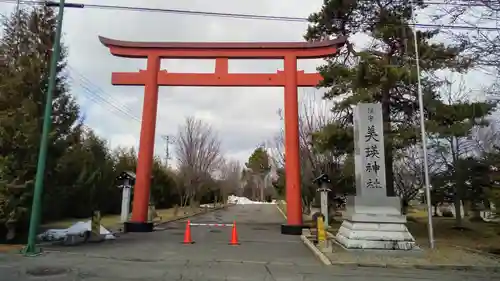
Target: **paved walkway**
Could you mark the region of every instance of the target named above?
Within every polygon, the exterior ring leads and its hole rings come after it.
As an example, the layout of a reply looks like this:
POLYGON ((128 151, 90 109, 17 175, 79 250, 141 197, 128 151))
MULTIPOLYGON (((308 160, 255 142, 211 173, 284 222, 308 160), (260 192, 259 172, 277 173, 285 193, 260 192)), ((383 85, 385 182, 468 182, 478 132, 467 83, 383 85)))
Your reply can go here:
POLYGON ((46 280, 85 280, 89 281, 138 280, 154 281, 159 280, 191 280, 195 281, 216 280, 312 280, 316 281, 333 280, 361 281, 426 280, 454 281, 469 280, 500 280, 500 276, 486 274, 413 270, 379 269, 362 269, 346 268, 322 265, 301 242, 299 237, 280 235, 280 228, 283 218, 274 205, 241 205, 192 218, 193 223, 231 223, 236 219, 241 245, 237 246, 229 246, 230 228, 192 226, 193 239, 197 242, 192 245, 182 245, 185 222, 181 221, 162 225, 162 230, 153 233, 141 234, 126 234, 112 242, 71 247, 52 247, 42 256, 34 258, 26 258, 19 256, 0 256, 0 280, 5 281, 46 280), (43 278, 31 276, 45 274, 50 275, 43 278))

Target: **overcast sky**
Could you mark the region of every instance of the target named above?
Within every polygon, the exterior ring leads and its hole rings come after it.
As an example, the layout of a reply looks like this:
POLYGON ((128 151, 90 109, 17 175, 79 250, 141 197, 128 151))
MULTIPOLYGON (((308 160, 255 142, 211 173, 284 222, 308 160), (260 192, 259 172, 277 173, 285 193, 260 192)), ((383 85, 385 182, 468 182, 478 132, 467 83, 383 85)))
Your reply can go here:
MULTIPOLYGON (((69 48, 69 58, 72 92, 78 99, 86 118, 86 124, 109 141, 111 146, 138 146, 140 123, 143 99, 143 87, 119 87, 110 85, 111 71, 136 71, 145 67, 145 61, 113 57, 98 40, 99 35, 120 40, 145 41, 301 41, 308 23, 251 20, 158 13, 95 9, 83 9, 66 9, 64 20, 64 42, 69 48), (107 102, 100 101, 95 95, 103 97, 107 102)), ((283 88, 212 88, 164 87, 160 89, 155 148, 156 154, 164 156, 165 144, 160 135, 175 135, 178 128, 189 115, 205 120, 217 129, 222 140, 224 152, 228 157, 244 162, 258 144, 271 139, 283 127, 277 112, 283 102, 283 88)), ((298 17, 306 17, 320 8, 323 0, 177 0, 173 1, 155 0, 142 1, 120 0, 95 0, 91 1, 74 1, 82 3, 223 12, 298 17)), ((211 72, 214 68, 214 61, 174 60, 163 60, 162 68, 175 72, 211 72)), ((280 61, 230 61, 229 67, 231 72, 273 72, 283 67, 280 61)), ((312 73, 322 60, 299 61, 299 68, 312 73)), ((13 10, 13 4, 0 3, 0 12, 5 15, 13 10)), ((309 89, 306 94, 319 95, 318 91, 309 89)))

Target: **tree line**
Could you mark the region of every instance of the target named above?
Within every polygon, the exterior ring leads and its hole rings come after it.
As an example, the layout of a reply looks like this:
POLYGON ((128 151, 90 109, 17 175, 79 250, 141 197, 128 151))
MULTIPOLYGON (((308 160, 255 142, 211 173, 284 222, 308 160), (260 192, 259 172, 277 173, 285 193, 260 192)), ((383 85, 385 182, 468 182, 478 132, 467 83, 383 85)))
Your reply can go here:
MULTIPOLYGON (((43 119, 43 113, 47 91, 49 67, 56 24, 56 18, 52 8, 38 8, 22 9, 17 13, 3 19, 2 23, 3 31, 0 44, 0 238, 4 240, 6 232, 11 240, 18 233, 25 233, 29 219, 43 119)), ((52 122, 45 175, 41 221, 46 222, 67 218, 89 218, 92 210, 98 209, 103 214, 119 214, 121 205, 121 193, 116 178, 122 171, 136 171, 137 155, 135 149, 126 147, 111 149, 106 141, 85 125, 83 116, 68 83, 67 58, 68 50, 63 44, 60 59, 57 65, 57 76, 53 102, 52 122)), ((173 206, 191 206, 225 200, 240 183, 241 168, 239 162, 224 158, 218 133, 208 124, 193 118, 187 118, 175 138, 178 170, 171 169, 157 157, 153 158, 151 197, 157 208, 169 208, 173 206)))
MULTIPOLYGON (((302 99, 299 127, 304 212, 308 212, 317 194, 312 180, 321 173, 327 173, 332 180, 332 199, 354 193, 353 134, 353 106, 360 102, 377 102, 382 104, 385 144, 386 179, 388 195, 400 197, 405 208, 411 200, 420 200, 425 182, 424 177, 418 96, 418 82, 422 91, 431 188, 433 207, 443 203, 454 203, 457 215, 462 201, 470 218, 476 218, 482 210, 499 201, 498 163, 500 148, 496 110, 498 98, 495 84, 499 69, 495 63, 499 39, 497 29, 488 34, 483 30, 443 30, 438 27, 416 28, 416 42, 414 36, 414 11, 431 13, 436 24, 461 24, 470 13, 483 20, 497 23, 496 8, 491 2, 468 7, 452 4, 459 1, 446 1, 437 10, 421 1, 356 1, 326 0, 319 11, 310 15, 305 40, 317 41, 343 36, 350 39, 337 55, 328 58, 318 70, 324 79, 317 88, 324 92, 322 103, 313 100, 310 94, 302 99), (466 81, 467 75, 474 72, 487 82, 479 89, 473 89, 466 81), (355 44, 353 37, 365 35, 365 44, 355 44), (418 59, 420 69, 416 67, 416 49, 421 53, 418 59)), ((284 131, 275 137, 272 155, 280 168, 284 168, 284 131)), ((463 218, 458 214, 456 222, 460 227, 463 218)))
MULTIPOLYGON (((424 103, 424 116, 427 134, 433 206, 445 202, 464 202, 473 218, 483 208, 500 201, 498 187, 500 146, 495 115, 498 95, 495 86, 478 89, 488 98, 481 100, 474 99, 472 90, 463 78, 468 73, 484 71, 498 78, 498 68, 494 63, 498 37, 495 30, 486 36, 483 31, 467 32, 446 32, 438 28, 416 31, 416 44, 413 37, 413 7, 417 12, 429 8, 421 1, 395 1, 356 1, 326 0, 320 11, 311 15, 305 37, 310 42, 341 36, 352 37, 363 33, 369 39, 367 44, 361 48, 349 40, 336 56, 327 58, 319 70, 324 79, 318 87, 324 91, 322 109, 312 97, 302 99, 299 130, 304 213, 308 212, 316 194, 312 180, 320 173, 327 173, 332 180, 333 196, 353 193, 354 181, 352 107, 359 102, 378 102, 382 103, 385 141, 385 158, 388 195, 401 197, 404 206, 418 196, 424 185, 422 146, 419 125, 418 88, 419 76, 424 103), (416 68, 416 48, 420 51, 419 62, 421 68, 416 68)), ((55 22, 54 12, 47 8, 26 9, 4 19, 0 53, 0 220, 2 225, 22 229, 28 222, 40 138, 55 22)), ((84 118, 70 90, 66 69, 68 49, 63 46, 58 66, 57 86, 54 95, 52 121, 43 200, 43 220, 48 221, 68 217, 88 217, 91 209, 98 208, 104 213, 118 213, 121 197, 115 178, 123 170, 134 171, 137 164, 136 152, 130 148, 110 149, 105 141, 84 125, 84 118)), ((206 201, 223 200, 230 194, 243 194, 255 200, 281 196, 285 193, 283 130, 276 135, 271 153, 263 147, 257 148, 244 166, 225 158, 217 132, 206 123, 188 117, 175 138, 179 168, 173 171, 158 158, 154 159, 151 193, 157 207, 195 205, 206 201)), ((469 6, 459 10, 444 6, 440 14, 436 12, 435 20, 451 21, 473 12, 469 6)), ((492 21, 499 20, 493 16, 496 7, 484 4, 478 17, 492 21)), ((462 217, 457 215, 457 225, 462 223, 462 217)))

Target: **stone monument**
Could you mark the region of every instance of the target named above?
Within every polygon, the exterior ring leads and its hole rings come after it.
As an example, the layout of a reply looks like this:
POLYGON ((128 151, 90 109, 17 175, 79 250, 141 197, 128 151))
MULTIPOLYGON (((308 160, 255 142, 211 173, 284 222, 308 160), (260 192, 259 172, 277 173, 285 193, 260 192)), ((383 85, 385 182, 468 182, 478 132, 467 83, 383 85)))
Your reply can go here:
POLYGON ((336 239, 342 246, 348 249, 400 250, 407 250, 418 249, 414 239, 406 227, 406 216, 401 214, 400 201, 399 197, 388 197, 386 191, 386 184, 382 112, 381 103, 359 103, 354 110, 354 130, 355 164, 356 195, 347 199, 347 208, 343 222, 337 234, 336 239))

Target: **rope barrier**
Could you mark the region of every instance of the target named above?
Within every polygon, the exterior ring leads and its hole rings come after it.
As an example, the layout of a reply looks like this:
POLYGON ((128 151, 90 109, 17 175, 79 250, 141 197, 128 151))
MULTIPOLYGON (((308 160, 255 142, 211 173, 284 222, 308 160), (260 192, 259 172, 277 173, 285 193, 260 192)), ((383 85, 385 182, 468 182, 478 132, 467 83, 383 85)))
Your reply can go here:
POLYGON ((234 225, 232 224, 228 224, 212 223, 190 223, 191 226, 205 226, 222 227, 231 227, 234 225))

